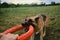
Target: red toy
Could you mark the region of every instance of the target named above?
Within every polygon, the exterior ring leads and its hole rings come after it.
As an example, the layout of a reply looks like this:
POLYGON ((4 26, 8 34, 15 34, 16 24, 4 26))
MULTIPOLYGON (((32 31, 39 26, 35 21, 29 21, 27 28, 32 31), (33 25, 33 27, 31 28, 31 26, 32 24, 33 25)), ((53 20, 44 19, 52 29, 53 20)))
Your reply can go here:
MULTIPOLYGON (((17 37, 17 40, 28 40, 28 37, 29 39, 34 32, 34 29, 32 25, 30 25, 29 28, 29 30, 25 33, 17 37)), ((5 34, 12 33, 19 30, 25 28, 21 25, 17 25, 19 26, 16 26, 7 30, 3 32, 5 34)))

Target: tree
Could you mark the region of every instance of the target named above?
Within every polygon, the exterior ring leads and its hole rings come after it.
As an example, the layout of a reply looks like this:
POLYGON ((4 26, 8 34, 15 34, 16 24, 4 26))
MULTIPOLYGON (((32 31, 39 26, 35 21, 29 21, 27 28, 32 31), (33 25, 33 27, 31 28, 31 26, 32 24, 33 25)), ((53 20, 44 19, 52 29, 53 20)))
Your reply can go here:
POLYGON ((1 8, 2 7, 6 8, 9 7, 9 4, 5 2, 1 4, 1 8))
POLYGON ((47 4, 43 2, 42 1, 40 5, 43 6, 45 6, 47 4))
POLYGON ((21 4, 17 4, 16 7, 19 7, 20 5, 21 4))
POLYGON ((0 1, 0 8, 1 6, 1 0, 0 1))
POLYGON ((9 3, 9 7, 13 7, 11 8, 16 7, 16 4, 11 3, 10 5, 9 3))
POLYGON ((32 3, 31 6, 38 6, 38 4, 36 3, 32 3))
POLYGON ((51 5, 55 5, 55 2, 53 1, 52 0, 51 5))
POLYGON ((1 0, 0 0, 0 4, 1 4, 1 0))

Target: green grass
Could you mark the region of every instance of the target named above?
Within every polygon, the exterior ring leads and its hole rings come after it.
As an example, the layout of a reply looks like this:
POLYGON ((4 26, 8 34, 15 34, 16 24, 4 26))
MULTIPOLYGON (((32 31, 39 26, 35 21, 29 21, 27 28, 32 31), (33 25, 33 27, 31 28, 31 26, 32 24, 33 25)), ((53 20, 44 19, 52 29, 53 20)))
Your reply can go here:
MULTIPOLYGON (((0 32, 2 32, 11 27, 16 25, 20 25, 21 22, 23 22, 25 17, 28 16, 34 16, 39 14, 43 14, 42 13, 48 16, 49 17, 55 17, 55 20, 50 22, 49 27, 47 27, 47 34, 45 38, 43 39, 48 40, 60 40, 60 5, 58 6, 47 6, 43 7, 45 6, 39 7, 25 7, 11 8, 0 8, 0 32)), ((15 33, 19 33, 19 34, 23 32, 21 31, 22 32, 19 31, 15 33)))

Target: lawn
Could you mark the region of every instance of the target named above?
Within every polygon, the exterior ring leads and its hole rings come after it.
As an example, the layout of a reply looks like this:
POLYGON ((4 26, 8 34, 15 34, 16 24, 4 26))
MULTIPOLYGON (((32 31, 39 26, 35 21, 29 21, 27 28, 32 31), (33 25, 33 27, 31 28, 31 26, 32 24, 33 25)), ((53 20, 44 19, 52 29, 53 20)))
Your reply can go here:
MULTIPOLYGON (((0 32, 2 32, 9 28, 10 28, 16 25, 20 25, 21 22, 23 22, 25 17, 28 16, 34 16, 40 14, 44 14, 48 16, 49 17, 55 17, 55 20, 50 22, 49 26, 47 28, 47 34, 45 38, 43 39, 46 40, 60 40, 60 5, 58 6, 49 6, 35 7, 24 7, 10 8, 0 8, 0 32)), ((15 32, 19 34, 23 32, 21 31, 22 32, 18 31, 19 32, 15 32)))

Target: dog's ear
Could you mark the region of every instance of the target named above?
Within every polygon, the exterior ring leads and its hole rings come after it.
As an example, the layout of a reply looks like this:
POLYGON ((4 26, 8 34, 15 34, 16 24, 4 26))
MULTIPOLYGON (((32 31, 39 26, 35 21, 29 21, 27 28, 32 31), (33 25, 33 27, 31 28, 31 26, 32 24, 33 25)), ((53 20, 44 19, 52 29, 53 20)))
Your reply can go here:
POLYGON ((25 19, 25 21, 28 21, 29 20, 29 16, 26 16, 25 19))

